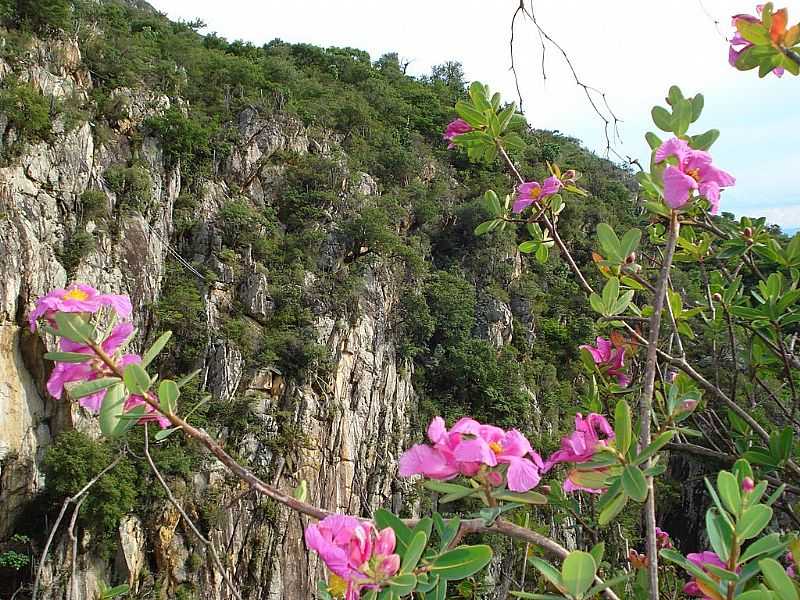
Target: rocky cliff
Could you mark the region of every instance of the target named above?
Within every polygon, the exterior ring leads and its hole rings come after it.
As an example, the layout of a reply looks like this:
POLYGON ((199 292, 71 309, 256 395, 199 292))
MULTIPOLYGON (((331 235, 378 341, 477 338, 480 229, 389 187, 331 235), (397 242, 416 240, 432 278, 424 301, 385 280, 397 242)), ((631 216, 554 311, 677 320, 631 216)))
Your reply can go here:
MULTIPOLYGON (((325 508, 368 516, 380 505, 407 514, 428 509, 414 485, 396 478, 397 458, 435 413, 452 420, 465 414, 526 432, 544 454, 556 446, 561 413, 578 404, 576 340, 592 340, 593 324, 579 290, 556 259, 539 266, 518 253, 516 234, 508 228, 477 240, 472 230, 488 216, 480 198, 487 187, 510 191, 509 179, 497 165, 473 165, 441 143, 441 131, 465 85, 458 65, 447 62, 426 79, 405 76, 395 54, 373 61, 364 51, 272 42, 261 48, 198 33, 191 24, 171 23, 141 2, 53 2, 72 4, 74 18, 29 34, 27 20, 0 31, 0 556, 10 548, 38 558, 63 501, 122 452, 126 457, 107 477, 109 488, 90 495, 71 528, 71 506, 41 567, 42 597, 75 600, 95 598, 101 585, 128 583, 137 598, 233 598, 224 574, 247 600, 311 598, 322 569, 303 544, 304 519, 252 493, 179 433, 150 448, 175 497, 216 551, 220 564, 171 503, 144 461, 140 427, 119 444, 101 440, 94 418, 73 403, 49 397, 44 388, 51 367, 42 359, 55 340, 28 329, 26 317, 39 295, 73 281, 85 281, 104 291, 131 295, 138 332, 135 350, 143 350, 165 328, 175 334, 157 366, 162 377, 200 370, 194 384, 183 389, 180 409, 262 477, 287 491, 306 486, 307 500, 325 508)), ((629 177, 566 137, 523 128, 528 148, 516 157, 526 177, 541 179, 560 153, 585 174, 581 184, 606 202, 575 203, 563 213, 561 223, 579 261, 590 262, 588 236, 598 221, 624 220, 629 177)), ((499 554, 486 582, 503 598, 524 558, 514 549, 499 554)), ((0 595, 29 596, 36 562, 21 570, 0 567, 0 595)), ((578 542, 566 523, 545 524, 568 545, 578 542)))
MULTIPOLYGON (((256 205, 264 205, 275 192, 276 172, 252 175, 271 156, 279 152, 325 152, 330 140, 314 140, 296 119, 281 115, 264 118, 254 109, 243 110, 236 123, 239 144, 229 159, 217 167, 224 177, 203 183, 198 219, 179 251, 174 245, 172 213, 182 185, 180 165, 166 161, 158 138, 145 134, 133 145, 130 139, 146 119, 171 107, 168 97, 122 88, 114 93, 124 111, 101 142, 92 122, 54 123, 52 139, 26 146, 0 170, 0 414, 0 538, 11 535, 20 510, 45 484, 37 466, 44 450, 56 435, 73 427, 97 436, 92 419, 74 404, 49 398, 43 387, 48 369, 41 356, 54 341, 29 332, 24 319, 38 296, 71 280, 88 282, 101 289, 131 295, 135 320, 144 339, 153 327, 152 307, 159 302, 168 258, 185 262, 203 297, 205 320, 190 326, 209 331, 201 362, 201 379, 216 403, 230 402, 235 395, 248 398, 252 431, 234 441, 244 459, 273 474, 280 488, 292 488, 307 480, 309 500, 328 509, 367 514, 402 493, 393 482, 396 459, 406 440, 410 412, 414 404, 411 365, 399 362, 390 321, 402 286, 388 266, 369 268, 354 320, 346 323, 321 313, 315 317, 316 335, 331 364, 328 373, 311 381, 286 380, 276 368, 249 369, 241 350, 219 333, 220 318, 235 304, 244 306, 250 328, 259 329, 272 309, 267 268, 242 255, 236 270, 218 260, 222 237, 214 223, 223 204, 233 196, 226 181, 247 183, 244 193, 256 205), (143 211, 119 210, 120 199, 105 178, 109 165, 130 164, 134 159, 149 181, 149 203, 143 211), (81 216, 81 198, 88 189, 101 191, 114 226, 103 228, 81 216), (288 457, 276 453, 269 437, 277 435, 275 415, 281 413, 303 437, 288 457), (95 243, 77 261, 65 266, 64 250, 78 231, 90 232, 95 243), (207 278, 196 272, 200 266, 208 266, 207 278)), ((181 496, 191 509, 212 495, 224 510, 210 533, 245 598, 309 598, 318 567, 303 547, 301 519, 242 492, 217 464, 208 461, 181 496)), ((155 585, 170 598, 188 583, 205 598, 231 598, 202 545, 197 543, 173 507, 165 503, 143 519, 134 515, 120 522, 118 551, 114 560, 100 560, 80 542, 74 598, 93 598, 99 581, 128 580, 134 590, 155 585)), ((0 74, 31 85, 48 98, 91 94, 91 78, 82 64, 79 46, 68 42, 37 42, 29 51, 29 66, 18 71, 0 61, 0 74)), ((68 539, 64 535, 47 561, 43 584, 47 598, 69 597, 64 570, 71 560, 68 539)), ((376 186, 368 175, 360 174, 359 184, 341 194, 376 194, 376 186)), ((3 145, 13 144, 16 130, 0 117, 3 145)), ((313 285, 314 274, 308 273, 305 284, 313 285)))

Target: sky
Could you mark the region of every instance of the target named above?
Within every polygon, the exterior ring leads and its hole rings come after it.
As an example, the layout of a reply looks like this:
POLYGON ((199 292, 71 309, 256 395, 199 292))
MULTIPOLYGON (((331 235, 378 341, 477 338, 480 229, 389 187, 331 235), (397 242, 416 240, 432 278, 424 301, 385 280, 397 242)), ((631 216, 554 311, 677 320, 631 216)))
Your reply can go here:
MULTIPOLYGON (((755 12, 751 0, 540 0, 534 3, 536 20, 567 52, 582 82, 604 91, 609 105, 619 119, 619 139, 611 140, 618 155, 639 158, 646 167, 650 155, 643 134, 655 128, 650 119, 651 106, 662 103, 670 84, 678 84, 687 96, 701 91, 705 98, 705 111, 690 133, 716 128, 723 132, 712 149, 715 164, 735 175, 738 184, 723 193, 722 209, 739 215, 764 216, 788 230, 800 229, 800 143, 800 78, 769 76, 761 81, 755 72, 740 72, 728 66, 726 36, 730 36, 730 15, 755 12)), ((207 25, 203 32, 215 32, 231 40, 240 39, 260 45, 276 38, 325 46, 349 46, 369 51, 374 61, 389 51, 410 62, 409 74, 428 74, 432 66, 451 60, 462 62, 467 80, 480 80, 510 99, 517 98, 509 57, 510 20, 519 0, 407 0, 400 2, 369 0, 149 0, 154 7, 176 20, 202 19, 207 25)), ((534 127, 555 130, 582 140, 586 146, 604 156, 606 145, 602 122, 593 111, 558 50, 547 45, 542 76, 542 46, 534 23, 519 18, 515 30, 515 60, 525 115, 534 127)), ((776 5, 788 7, 791 22, 800 19, 800 0, 787 0, 776 5)))

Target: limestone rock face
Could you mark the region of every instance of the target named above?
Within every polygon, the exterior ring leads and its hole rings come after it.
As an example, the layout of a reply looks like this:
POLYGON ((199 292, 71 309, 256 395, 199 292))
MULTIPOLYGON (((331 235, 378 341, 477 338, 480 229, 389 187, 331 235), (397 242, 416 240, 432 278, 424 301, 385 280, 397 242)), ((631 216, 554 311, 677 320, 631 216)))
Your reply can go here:
MULTIPOLYGON (((54 340, 29 330, 26 318, 38 296, 72 281, 84 281, 104 291, 130 295, 141 340, 154 332, 168 259, 176 260, 196 280, 205 306, 203 322, 192 324, 209 332, 200 361, 202 391, 223 408, 246 398, 249 422, 257 424, 239 438, 224 428, 211 432, 287 492, 306 480, 310 501, 329 509, 367 515, 403 495, 394 477, 397 460, 407 441, 410 414, 416 403, 411 381, 412 366, 399 362, 391 320, 403 286, 389 267, 368 267, 355 318, 345 323, 318 310, 314 326, 331 368, 306 380, 291 378, 270 367, 247 369, 247 354, 222 334, 228 314, 240 309, 248 331, 259 336, 275 310, 269 273, 244 251, 234 261, 218 256, 223 244, 217 221, 221 207, 242 192, 258 206, 274 199, 281 168, 267 160, 278 152, 332 154, 338 142, 335 134, 310 134, 297 119, 283 115, 262 115, 254 108, 243 111, 234 125, 240 138, 226 164, 217 164, 217 178, 199 183, 192 227, 177 238, 172 215, 183 184, 180 165, 170 161, 142 123, 170 108, 170 99, 148 91, 120 88, 111 94, 110 130, 98 137, 95 123, 81 122, 67 130, 55 128, 52 141, 25 146, 14 160, 0 168, 0 508, 0 540, 14 533, 17 516, 45 484, 39 468, 44 451, 62 431, 77 428, 97 437, 96 420, 74 404, 48 397, 44 386, 50 369, 42 354, 54 348, 54 340), (126 199, 113 187, 108 169, 135 165, 149 176, 149 200, 144 207, 123 206, 126 199), (81 197, 89 189, 102 191, 107 201, 107 218, 84 219, 81 197), (70 261, 66 258, 78 234, 90 234, 91 244, 70 261)), ((204 515, 204 534, 211 540, 228 575, 246 600, 310 598, 321 569, 317 559, 306 551, 303 540, 304 519, 242 489, 213 459, 207 457, 189 482, 173 481, 176 496, 194 520, 204 515)), ((128 515, 119 522, 117 548, 110 556, 98 554, 87 532, 77 531, 74 576, 71 580, 73 540, 59 533, 43 567, 42 592, 46 598, 94 599, 100 583, 129 584, 134 591, 161 589, 164 599, 189 586, 202 598, 225 600, 233 597, 210 550, 190 531, 173 505, 164 501, 144 514, 128 515)), ((52 98, 90 94, 91 80, 75 43, 35 43, 25 68, 15 74, 52 98)), ((340 193, 354 197, 380 194, 378 184, 368 173, 359 173, 340 193)), ((15 142, 5 116, 0 113, 1 144, 15 142)), ((12 72, 10 65, 0 61, 0 78, 12 72)), ((305 284, 315 284, 309 272, 305 284)))

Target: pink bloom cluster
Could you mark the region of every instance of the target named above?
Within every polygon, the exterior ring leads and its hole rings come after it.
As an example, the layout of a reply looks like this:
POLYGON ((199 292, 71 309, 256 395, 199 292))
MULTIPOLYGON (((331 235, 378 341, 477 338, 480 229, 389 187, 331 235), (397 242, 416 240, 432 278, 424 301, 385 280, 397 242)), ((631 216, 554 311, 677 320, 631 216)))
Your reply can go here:
MULTIPOLYGON (((686 556, 688 560, 707 573, 706 565, 710 565, 721 568, 727 569, 726 565, 718 556, 715 552, 709 551, 705 551, 700 553, 691 553, 686 556)), ((714 600, 705 595, 698 585, 696 579, 693 579, 685 585, 683 589, 684 593, 690 596, 703 598, 707 600, 714 600)))
MULTIPOLYGON (((535 181, 522 183, 517 189, 517 193, 513 208, 513 213, 520 213, 526 208, 534 203, 538 203, 543 200, 558 193, 563 186, 562 180, 554 176, 550 176, 541 183, 535 181)), ((574 174, 574 171, 569 173, 574 174)))
POLYGON ((673 548, 673 546, 669 533, 665 531, 658 527, 655 528, 656 542, 658 549, 669 549, 673 548))
MULTIPOLYGON (((568 463, 579 464, 589 462, 599 450, 607 446, 615 437, 614 431, 603 415, 592 413, 585 418, 579 412, 575 418, 575 431, 561 440, 561 448, 548 458, 544 466, 544 472, 548 471, 555 465, 559 463, 568 463)), ((601 493, 602 489, 584 487, 574 481, 569 475, 563 485, 564 491, 569 492, 581 490, 593 493, 601 493)))
MULTIPOLYGON (((730 41, 729 56, 729 64, 734 67, 743 52, 752 47, 754 45, 742 36, 737 29, 730 41)), ((774 20, 779 22, 773 24, 770 33, 773 41, 778 41, 776 38, 779 32, 782 24, 785 31, 785 8, 781 11, 777 11, 774 20)), ((753 15, 745 14, 740 14, 732 16, 732 26, 738 29, 738 25, 740 21, 752 23, 762 23, 762 19, 753 15)), ((771 72, 778 77, 782 77, 785 71, 783 67, 776 67, 771 72)), ((756 5, 757 12, 761 14, 764 5, 756 5)))
POLYGON ((94 314, 105 306, 112 308, 121 318, 126 319, 130 317, 132 310, 130 299, 126 296, 122 295, 101 294, 94 288, 85 284, 75 284, 65 289, 54 289, 37 301, 36 306, 29 316, 30 331, 35 331, 37 319, 42 318, 52 322, 52 315, 57 312, 82 313, 94 314))
POLYGON ((401 456, 399 462, 399 474, 404 477, 420 474, 431 479, 448 480, 460 475, 473 477, 483 472, 491 485, 498 486, 503 482, 502 469, 494 469, 499 466, 507 465, 506 479, 510 491, 525 492, 537 486, 540 480, 540 473, 544 466, 540 455, 534 451, 526 438, 518 430, 505 431, 498 427, 482 424, 471 418, 462 418, 448 431, 442 418, 437 416, 430 424, 427 431, 431 445, 425 444, 415 445, 401 456))
MULTIPOLYGON (((105 306, 111 307, 122 319, 130 317, 132 309, 130 300, 127 296, 102 294, 90 286, 83 284, 76 284, 66 289, 54 290, 38 300, 35 308, 29 318, 31 329, 35 330, 37 319, 42 318, 51 321, 55 313, 62 312, 94 314, 105 306)), ((46 386, 49 393, 56 399, 61 399, 66 384, 83 381, 89 381, 114 375, 109 367, 97 357, 83 362, 56 362, 46 386)), ((129 322, 122 322, 115 325, 108 337, 100 343, 101 350, 110 356, 115 356, 128 340, 134 331, 134 326, 129 322)), ((130 395, 126 400, 124 407, 125 413, 138 406, 145 405, 146 412, 139 422, 155 421, 163 428, 169 427, 170 423, 168 419, 159 413, 140 396, 130 395)), ((94 413, 99 412, 107 391, 104 389, 79 399, 79 405, 94 413)), ((59 344, 59 351, 93 355, 94 351, 89 346, 61 337, 59 344)), ((141 357, 135 354, 127 353, 118 356, 116 364, 123 369, 129 364, 141 363, 141 357)))
POLYGON ((579 346, 580 349, 587 350, 591 355, 595 363, 602 372, 608 375, 616 378, 618 384, 624 387, 629 385, 630 379, 627 374, 623 372, 625 348, 615 347, 612 341, 599 336, 596 339, 596 347, 586 344, 579 346))
POLYGON ((448 145, 448 149, 451 149, 455 147, 453 141, 456 136, 469 132, 473 130, 472 126, 463 119, 457 118, 449 123, 443 135, 443 139, 449 142, 448 145))
POLYGON ((361 589, 379 589, 382 583, 396 574, 400 566, 400 557, 395 552, 396 538, 393 530, 389 527, 379 531, 369 522, 363 522, 353 517, 344 515, 330 515, 315 525, 308 526, 305 531, 305 540, 308 547, 318 553, 330 571, 346 585, 344 600, 358 600, 361 589))
POLYGON ((656 162, 661 162, 670 157, 675 157, 678 161, 676 166, 670 165, 666 167, 663 176, 665 201, 668 206, 674 209, 682 208, 692 200, 695 192, 709 201, 712 213, 718 212, 719 206, 720 192, 722 188, 735 185, 735 178, 726 172, 713 166, 711 155, 704 151, 691 149, 686 141, 673 137, 662 144, 656 152, 655 157, 656 162))

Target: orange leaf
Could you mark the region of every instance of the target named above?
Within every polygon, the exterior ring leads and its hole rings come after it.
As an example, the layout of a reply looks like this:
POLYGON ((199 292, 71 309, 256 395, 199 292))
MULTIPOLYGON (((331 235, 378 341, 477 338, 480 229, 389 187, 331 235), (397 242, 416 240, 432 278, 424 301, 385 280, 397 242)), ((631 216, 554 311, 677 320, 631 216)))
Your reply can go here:
POLYGON ((697 585, 707 598, 709 598, 712 600, 726 600, 719 593, 716 589, 710 587, 704 582, 700 580, 696 579, 695 581, 697 585))
POLYGON ((774 43, 779 43, 783 38, 786 33, 786 28, 788 20, 788 13, 786 7, 773 13, 770 31, 770 37, 774 43))

